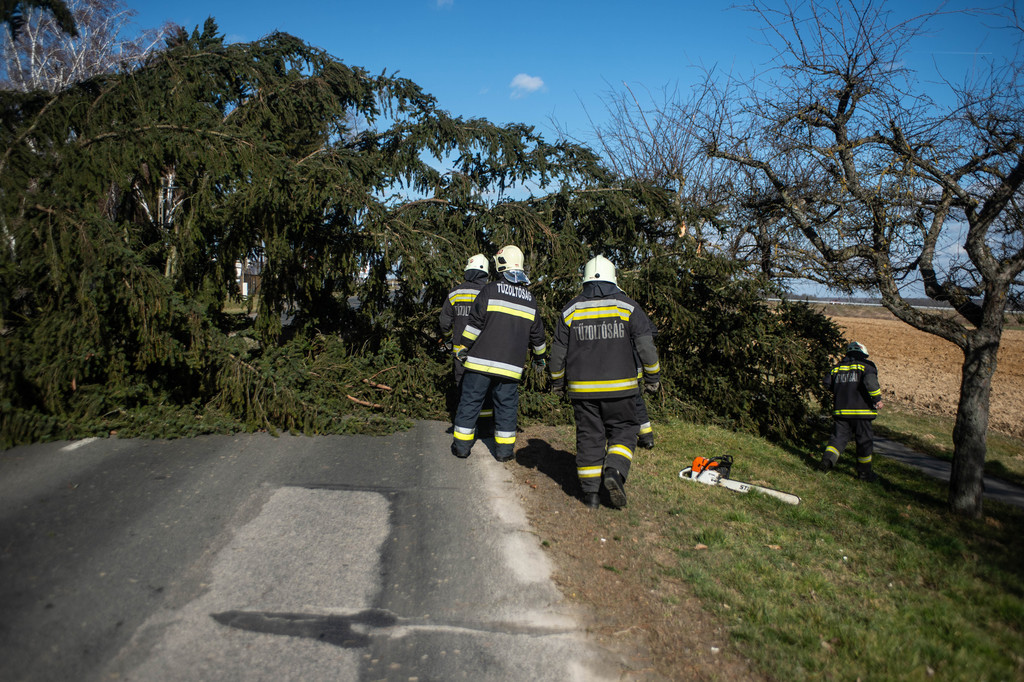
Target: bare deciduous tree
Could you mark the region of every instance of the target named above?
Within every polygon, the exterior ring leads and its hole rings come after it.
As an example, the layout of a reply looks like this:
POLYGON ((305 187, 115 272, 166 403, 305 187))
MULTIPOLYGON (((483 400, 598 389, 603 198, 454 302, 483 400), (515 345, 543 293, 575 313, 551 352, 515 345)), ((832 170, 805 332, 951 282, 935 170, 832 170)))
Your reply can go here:
POLYGON ((8 27, 12 36, 17 37, 26 20, 26 13, 30 13, 35 8, 39 8, 50 13, 56 21, 60 30, 71 35, 78 35, 74 20, 65 3, 60 0, 1 0, 0 5, 0 22, 8 27))
POLYGON ((845 292, 878 292, 885 306, 904 322, 956 344, 965 355, 954 437, 955 455, 948 502, 953 510, 968 515, 980 514, 991 385, 1007 307, 1020 308, 1024 265, 1024 62, 1021 23, 1010 2, 1000 10, 954 12, 941 9, 923 15, 901 18, 883 2, 856 0, 776 4, 755 0, 743 8, 761 20, 765 42, 775 50, 775 60, 762 75, 710 73, 685 100, 674 97, 644 107, 628 88, 605 99, 613 121, 596 131, 606 153, 624 173, 673 179, 683 202, 695 202, 686 213, 709 212, 719 233, 718 248, 771 277, 809 280, 845 292), (908 61, 913 46, 942 18, 980 22, 1013 37, 1017 48, 987 60, 983 77, 945 82, 940 100, 930 98, 908 61), (915 308, 908 300, 911 291, 951 305, 958 315, 915 308))
POLYGON ((175 28, 171 26, 132 32, 130 24, 136 13, 119 0, 69 0, 66 5, 77 27, 76 34, 63 31, 58 17, 37 8, 28 11, 17 32, 10 26, 4 27, 0 35, 0 89, 57 91, 95 75, 134 67, 160 46, 175 28))
POLYGON ((709 154, 755 173, 763 180, 760 206, 774 214, 788 243, 807 252, 806 266, 837 289, 878 291, 885 306, 904 322, 956 344, 965 355, 954 437, 955 451, 948 503, 955 512, 980 516, 991 385, 1008 302, 1020 292, 1020 276, 1024 266, 1024 236, 1020 208, 1024 178, 1024 103, 1019 59, 991 64, 984 81, 965 82, 952 89, 956 105, 941 107, 917 90, 904 61, 909 47, 937 13, 899 21, 879 3, 838 0, 828 5, 808 4, 776 10, 757 0, 747 7, 764 21, 768 40, 778 48, 778 64, 770 79, 736 90, 717 89, 717 103, 698 132, 709 154), (951 304, 960 317, 914 308, 903 295, 910 282, 916 282, 931 299, 951 304))
POLYGON ((611 87, 602 98, 607 115, 601 125, 592 124, 593 139, 581 140, 575 138, 555 123, 561 135, 592 146, 599 150, 618 176, 638 180, 671 191, 675 196, 678 213, 684 217, 677 227, 679 237, 688 236, 700 244, 706 243, 705 229, 715 233, 723 228, 718 223, 720 207, 729 193, 731 178, 723 177, 722 164, 702 153, 700 141, 690 133, 694 116, 699 113, 703 104, 699 93, 691 99, 682 100, 678 89, 664 89, 659 94, 623 82, 621 91, 611 87))

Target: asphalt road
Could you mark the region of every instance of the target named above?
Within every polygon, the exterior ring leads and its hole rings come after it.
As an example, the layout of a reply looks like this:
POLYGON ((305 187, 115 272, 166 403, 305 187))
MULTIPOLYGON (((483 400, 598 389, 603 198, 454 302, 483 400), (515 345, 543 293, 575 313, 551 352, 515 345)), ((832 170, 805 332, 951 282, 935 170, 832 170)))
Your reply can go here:
MULTIPOLYGON (((929 476, 948 483, 951 477, 951 462, 916 452, 898 442, 875 436, 875 452, 921 470, 929 476)), ((1021 487, 995 477, 983 476, 983 498, 994 500, 1024 508, 1024 491, 1021 487)))
POLYGON ((620 679, 615 657, 586 639, 581 621, 550 580, 550 566, 518 503, 507 470, 478 442, 470 460, 452 458, 444 423, 428 422, 389 437, 303 437, 256 434, 161 441, 106 439, 33 445, 0 452, 0 680, 403 680, 587 680, 620 679))

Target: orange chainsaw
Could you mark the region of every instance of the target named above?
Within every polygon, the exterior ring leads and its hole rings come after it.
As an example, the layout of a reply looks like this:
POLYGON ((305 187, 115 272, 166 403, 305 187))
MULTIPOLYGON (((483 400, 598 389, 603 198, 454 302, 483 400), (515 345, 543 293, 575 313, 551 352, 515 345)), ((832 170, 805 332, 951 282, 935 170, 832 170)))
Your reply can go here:
POLYGON ((789 504, 795 505, 799 504, 800 499, 797 495, 729 478, 732 464, 732 457, 726 456, 715 458, 708 458, 700 456, 694 459, 690 467, 684 469, 679 472, 679 477, 684 480, 700 482, 709 485, 715 485, 739 492, 746 493, 752 490, 780 500, 789 504))

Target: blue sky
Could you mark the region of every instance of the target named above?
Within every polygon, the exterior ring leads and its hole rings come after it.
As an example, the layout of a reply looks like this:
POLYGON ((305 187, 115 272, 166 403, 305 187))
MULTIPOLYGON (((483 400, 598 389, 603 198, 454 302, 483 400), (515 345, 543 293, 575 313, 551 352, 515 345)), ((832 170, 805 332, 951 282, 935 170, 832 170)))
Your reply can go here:
MULTIPOLYGON (((760 43, 755 16, 729 7, 732 2, 669 0, 635 0, 629 3, 604 0, 523 0, 513 3, 472 0, 269 1, 265 0, 178 0, 168 3, 145 0, 125 0, 137 12, 136 25, 149 28, 170 20, 191 30, 212 15, 230 42, 255 40, 275 30, 285 31, 326 50, 349 65, 366 67, 371 73, 396 71, 438 98, 440 106, 457 116, 484 117, 496 123, 520 122, 536 126, 549 140, 555 137, 552 118, 577 139, 589 139, 590 119, 600 122, 605 116, 601 95, 626 81, 637 93, 687 87, 700 78, 699 64, 745 73, 761 69, 771 55, 760 43)), ((985 54, 998 55, 1012 49, 1008 33, 956 19, 936 23, 936 33, 920 42, 910 57, 928 76, 934 63, 956 78, 985 54)), ((940 3, 903 0, 891 6, 917 13, 935 9, 940 3)), ((970 3, 953 1, 946 9, 970 3)))

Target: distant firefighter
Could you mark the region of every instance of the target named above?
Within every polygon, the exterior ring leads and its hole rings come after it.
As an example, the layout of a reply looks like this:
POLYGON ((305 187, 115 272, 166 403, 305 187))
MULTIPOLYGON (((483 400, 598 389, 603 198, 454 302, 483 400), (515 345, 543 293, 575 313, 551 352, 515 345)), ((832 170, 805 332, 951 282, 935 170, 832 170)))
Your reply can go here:
POLYGON ((842 360, 830 370, 824 379, 824 387, 833 394, 833 428, 832 435, 824 451, 820 467, 826 473, 832 470, 851 437, 855 440, 857 456, 857 479, 873 482, 879 478, 872 468, 874 444, 872 422, 877 416, 877 409, 882 406, 881 392, 875 364, 868 359, 868 351, 863 344, 851 341, 842 360))

